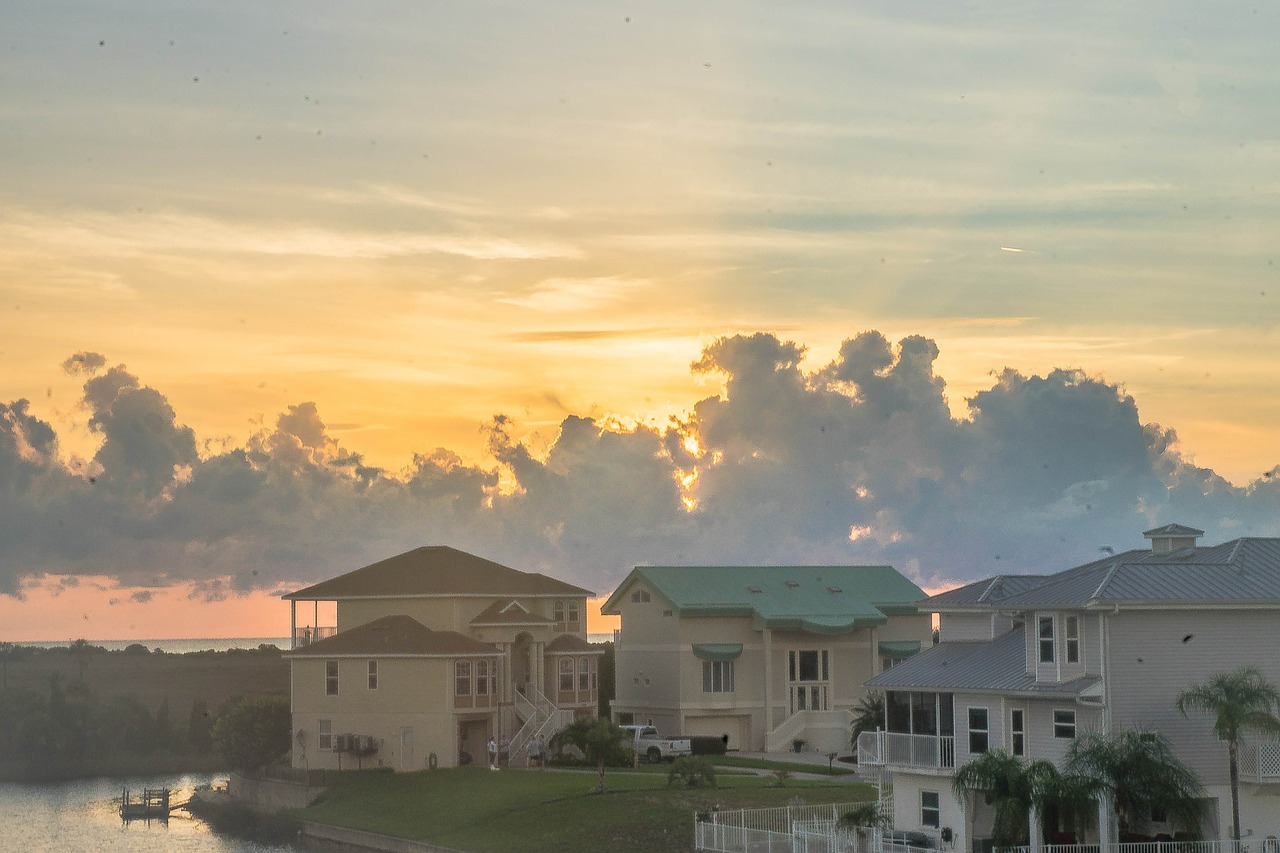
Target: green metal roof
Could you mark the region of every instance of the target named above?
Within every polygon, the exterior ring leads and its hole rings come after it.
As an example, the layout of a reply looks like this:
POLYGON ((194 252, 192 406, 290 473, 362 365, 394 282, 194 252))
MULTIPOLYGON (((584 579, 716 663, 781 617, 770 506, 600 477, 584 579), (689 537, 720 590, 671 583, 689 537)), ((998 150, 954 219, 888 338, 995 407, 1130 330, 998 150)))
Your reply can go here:
POLYGON ((702 660, 719 661, 727 661, 734 660, 741 656, 743 645, 739 643, 725 643, 719 644, 707 643, 705 644, 692 644, 692 650, 695 656, 702 660))
POLYGON ((904 659, 915 655, 920 652, 922 643, 918 640, 906 640, 904 641, 879 641, 878 646, 879 655, 893 659, 904 659))
POLYGON ((884 624, 889 615, 917 614, 915 603, 925 598, 925 592, 890 566, 643 566, 635 568, 604 604, 603 612, 613 614, 634 582, 643 582, 669 601, 682 618, 749 616, 758 628, 802 630, 821 634, 836 635, 884 624))

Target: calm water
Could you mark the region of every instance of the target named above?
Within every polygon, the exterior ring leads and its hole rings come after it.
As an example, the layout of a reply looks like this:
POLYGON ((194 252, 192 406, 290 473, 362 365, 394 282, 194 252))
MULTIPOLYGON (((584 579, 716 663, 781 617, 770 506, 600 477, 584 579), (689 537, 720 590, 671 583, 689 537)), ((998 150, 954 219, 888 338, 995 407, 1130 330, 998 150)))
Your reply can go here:
POLYGON ((267 845, 214 834, 203 822, 188 815, 183 808, 173 811, 167 824, 159 821, 136 821, 126 824, 119 818, 118 803, 124 786, 136 793, 145 787, 168 787, 173 792, 172 803, 184 803, 197 786, 208 785, 214 776, 194 774, 180 776, 120 779, 102 778, 50 784, 0 784, 0 850, 29 853, 90 851, 94 853, 184 851, 195 853, 291 853, 303 847, 267 845))
MULTIPOLYGON (((256 650, 260 644, 274 645, 283 650, 289 648, 289 637, 265 637, 263 638, 205 638, 114 640, 98 640, 87 638, 91 645, 103 647, 109 651, 121 651, 133 644, 139 643, 154 651, 157 647, 167 653, 176 654, 203 651, 226 651, 233 648, 256 650)), ((54 648, 62 648, 70 646, 70 641, 50 641, 46 642, 19 642, 14 645, 23 646, 54 648)))

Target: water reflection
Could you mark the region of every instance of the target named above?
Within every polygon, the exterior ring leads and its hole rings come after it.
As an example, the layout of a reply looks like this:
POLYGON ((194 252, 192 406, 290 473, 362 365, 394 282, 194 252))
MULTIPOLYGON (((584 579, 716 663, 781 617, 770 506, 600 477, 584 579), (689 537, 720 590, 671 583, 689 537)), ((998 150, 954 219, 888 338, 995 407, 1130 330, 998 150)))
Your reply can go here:
POLYGON ((119 815, 119 799, 125 787, 136 793, 144 788, 169 787, 174 805, 186 802, 197 787, 208 785, 214 777, 199 774, 167 777, 102 778, 49 784, 0 784, 0 848, 8 850, 37 851, 48 850, 145 853, 149 851, 191 851, 195 853, 276 853, 305 849, 300 846, 266 844, 217 834, 182 808, 174 809, 167 823, 161 820, 122 822, 119 815))

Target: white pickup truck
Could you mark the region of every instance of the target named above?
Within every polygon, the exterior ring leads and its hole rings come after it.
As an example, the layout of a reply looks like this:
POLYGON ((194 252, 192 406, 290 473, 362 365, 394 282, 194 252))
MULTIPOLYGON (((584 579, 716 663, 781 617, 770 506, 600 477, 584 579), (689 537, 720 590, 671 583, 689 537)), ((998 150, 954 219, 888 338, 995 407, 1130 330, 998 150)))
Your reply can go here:
POLYGON ((662 738, 655 727, 644 725, 623 725, 622 728, 632 734, 634 749, 638 757, 642 757, 651 763, 658 763, 664 760, 674 760, 675 758, 692 754, 691 740, 687 738, 662 738))

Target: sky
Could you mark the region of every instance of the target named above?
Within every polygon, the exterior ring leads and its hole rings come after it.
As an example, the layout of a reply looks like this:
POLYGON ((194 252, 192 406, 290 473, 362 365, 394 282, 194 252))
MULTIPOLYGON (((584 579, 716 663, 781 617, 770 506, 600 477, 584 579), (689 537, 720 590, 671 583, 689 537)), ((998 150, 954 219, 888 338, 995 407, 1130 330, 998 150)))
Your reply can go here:
POLYGON ((1144 543, 1142 530, 1174 521, 1206 530, 1205 542, 1280 533, 1279 271, 1280 59, 1273 47, 1280 9, 1262 4, 1112 4, 648 2, 296 3, 14 0, 0 7, 0 640, 284 636, 289 617, 279 594, 422 544, 449 544, 524 570, 545 572, 607 595, 635 564, 889 563, 929 590, 992 574, 1051 571, 1144 543))

